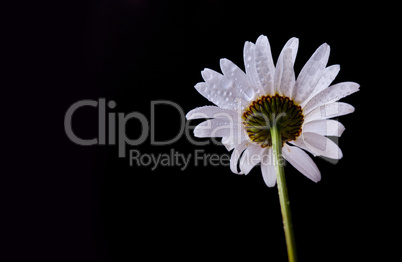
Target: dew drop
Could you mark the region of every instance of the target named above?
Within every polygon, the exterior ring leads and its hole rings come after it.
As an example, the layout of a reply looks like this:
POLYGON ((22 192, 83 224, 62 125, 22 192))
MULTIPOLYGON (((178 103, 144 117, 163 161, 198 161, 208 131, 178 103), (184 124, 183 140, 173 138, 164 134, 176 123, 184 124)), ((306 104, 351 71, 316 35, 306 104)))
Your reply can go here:
POLYGON ((323 57, 324 53, 323 51, 316 53, 313 58, 315 61, 319 61, 323 57))
POLYGON ((243 92, 244 96, 246 99, 247 100, 252 100, 253 96, 254 98, 254 93, 253 89, 249 88, 246 88, 243 92))
POLYGON ((232 80, 230 80, 225 78, 221 80, 221 85, 223 88, 228 89, 232 87, 233 85, 233 84, 232 80))
POLYGON ((311 76, 315 74, 316 72, 316 68, 315 67, 311 67, 308 71, 308 74, 311 76))

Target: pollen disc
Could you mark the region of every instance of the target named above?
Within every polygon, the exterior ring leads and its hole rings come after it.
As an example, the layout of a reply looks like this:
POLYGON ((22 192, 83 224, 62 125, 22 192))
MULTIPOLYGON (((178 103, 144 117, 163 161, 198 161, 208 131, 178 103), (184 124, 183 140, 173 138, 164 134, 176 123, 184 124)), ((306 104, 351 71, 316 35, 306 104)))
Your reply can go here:
POLYGON ((276 124, 277 127, 281 135, 282 142, 283 144, 288 141, 294 140, 301 134, 301 130, 304 119, 302 108, 287 97, 278 95, 273 96, 264 96, 257 100, 253 101, 243 114, 243 124, 250 139, 264 147, 272 146, 270 127, 276 124))

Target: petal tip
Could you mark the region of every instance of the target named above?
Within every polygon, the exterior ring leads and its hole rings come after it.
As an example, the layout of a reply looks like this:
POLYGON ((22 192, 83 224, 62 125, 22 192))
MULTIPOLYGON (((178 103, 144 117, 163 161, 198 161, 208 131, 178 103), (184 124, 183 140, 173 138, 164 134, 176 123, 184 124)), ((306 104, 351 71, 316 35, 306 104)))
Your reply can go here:
POLYGON ((266 36, 262 34, 257 38, 257 42, 255 43, 263 41, 268 41, 268 40, 267 36, 266 36))
POLYGON ((206 84, 204 83, 206 82, 200 82, 195 85, 194 86, 195 89, 197 90, 201 89, 202 85, 206 84))
POLYGON ((293 37, 288 40, 294 42, 297 44, 299 43, 299 38, 295 37, 293 37))
POLYGON ((313 181, 313 182, 317 183, 321 181, 321 177, 318 178, 311 181, 313 181))
POLYGON ((220 60, 220 64, 221 68, 227 66, 227 65, 229 61, 227 58, 221 58, 220 60))
POLYGON ((187 120, 191 120, 191 111, 187 113, 185 117, 187 120))

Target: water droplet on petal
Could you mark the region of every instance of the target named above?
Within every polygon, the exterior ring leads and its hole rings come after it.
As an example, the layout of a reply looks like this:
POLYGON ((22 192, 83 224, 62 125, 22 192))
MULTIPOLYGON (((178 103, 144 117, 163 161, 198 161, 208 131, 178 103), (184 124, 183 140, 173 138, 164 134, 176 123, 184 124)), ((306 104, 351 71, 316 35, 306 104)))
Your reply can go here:
POLYGON ((310 67, 309 71, 308 69, 308 74, 311 76, 315 74, 316 72, 316 68, 314 67, 310 67))
POLYGON ((245 99, 249 101, 250 99, 251 101, 254 96, 254 92, 252 88, 247 88, 243 91, 244 97, 247 98, 245 99))
POLYGON ((233 81, 226 78, 225 78, 221 80, 221 87, 225 89, 228 89, 232 87, 233 85, 233 81))

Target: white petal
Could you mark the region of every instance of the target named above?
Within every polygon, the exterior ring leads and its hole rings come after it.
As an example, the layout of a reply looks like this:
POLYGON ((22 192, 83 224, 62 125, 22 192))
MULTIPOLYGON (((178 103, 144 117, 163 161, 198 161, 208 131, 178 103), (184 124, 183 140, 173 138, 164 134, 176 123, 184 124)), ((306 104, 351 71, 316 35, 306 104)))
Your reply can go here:
POLYGON ((324 71, 319 81, 313 91, 307 99, 303 101, 300 105, 303 107, 310 101, 310 99, 320 92, 328 87, 336 77, 340 70, 340 66, 338 65, 333 65, 324 69, 324 71))
POLYGON ((315 96, 307 103, 303 109, 303 112, 306 114, 313 110, 317 107, 328 103, 334 102, 359 90, 359 84, 352 82, 344 82, 337 84, 333 85, 322 91, 315 96))
POLYGON ((240 107, 241 109, 244 105, 248 105, 248 101, 244 100, 242 94, 238 93, 238 90, 235 89, 233 81, 213 70, 209 69, 204 69, 201 73, 203 77, 206 82, 202 82, 198 83, 195 87, 198 92, 210 101, 220 107, 226 109, 230 109, 235 110, 240 107))
POLYGON ((266 94, 274 94, 273 82, 274 78, 275 68, 274 63, 272 57, 270 45, 267 36, 261 35, 257 40, 255 45, 254 52, 254 62, 259 81, 266 94))
POLYGON ((324 119, 327 119, 344 115, 354 112, 354 107, 349 104, 341 102, 333 102, 335 103, 331 103, 318 107, 307 114, 305 116, 304 122, 305 124, 312 121, 324 119))
POLYGON ((307 177, 313 181, 316 182, 320 181, 321 177, 320 171, 314 162, 308 154, 301 149, 297 147, 290 146, 285 144, 282 150, 283 157, 300 172, 307 177))
POLYGON ((302 139, 296 139, 298 140, 293 140, 288 142, 288 143, 298 147, 310 153, 315 157, 318 155, 316 154, 309 149, 303 142, 302 139))
MULTIPOLYGON (((281 86, 282 76, 284 70, 288 70, 288 68, 293 68, 294 63, 296 58, 298 48, 298 44, 299 42, 297 38, 294 37, 288 40, 288 41, 283 48, 278 58, 277 65, 276 70, 275 68, 274 83, 274 93, 276 92, 280 93, 280 90, 279 90, 281 86), (290 60, 289 57, 284 57, 286 52, 286 56, 287 54, 288 56, 290 51, 290 60), (281 69, 278 68, 280 67, 281 69), (279 72, 276 71, 281 71, 279 72)), ((294 79, 292 81, 289 77, 290 82, 294 82, 294 79)), ((293 73, 293 78, 294 78, 294 71, 293 73)), ((292 90, 287 90, 290 91, 292 90)))
POLYGON ((291 99, 293 99, 292 94, 292 90, 295 83, 295 75, 293 67, 292 56, 292 51, 289 47, 288 49, 282 51, 279 57, 275 71, 275 75, 274 79, 276 92, 281 95, 287 96, 291 99))
POLYGON ((294 65, 297 54, 299 42, 298 38, 294 37, 288 40, 288 41, 283 48, 281 53, 288 48, 292 50, 292 65, 293 63, 294 65))
POLYGON ((234 63, 227 59, 221 59, 220 62, 220 66, 223 73, 228 82, 231 82, 234 89, 241 95, 244 100, 248 101, 252 101, 255 97, 255 93, 253 89, 250 84, 249 80, 245 73, 236 65, 234 63))
POLYGON ((315 88, 323 73, 326 65, 328 61, 330 51, 330 47, 325 43, 319 47, 307 62, 302 69, 297 79, 293 92, 294 96, 294 100, 298 103, 302 102, 309 97, 315 88))
POLYGON ((236 110, 238 109, 236 108, 242 108, 243 101, 237 101, 234 96, 229 97, 225 98, 224 96, 221 96, 222 91, 220 91, 220 88, 212 85, 212 86, 204 82, 200 82, 195 85, 195 89, 202 95, 210 101, 221 108, 225 109, 236 110))
POLYGON ((249 79, 249 81, 256 94, 256 96, 261 96, 266 94, 266 92, 262 86, 259 79, 259 74, 258 76, 255 57, 255 46, 253 43, 249 42, 245 42, 243 53, 244 55, 244 62, 245 66, 246 74, 249 79))
POLYGON ((221 141, 222 143, 229 152, 231 150, 245 141, 248 141, 248 137, 244 130, 240 130, 241 126, 237 126, 238 129, 236 130, 232 130, 232 135, 227 136, 223 136, 221 141))
POLYGON ((276 171, 273 159, 273 155, 272 148, 265 149, 263 161, 261 163, 261 170, 264 181, 268 187, 274 187, 276 183, 276 171))
POLYGON ((345 129, 345 127, 339 122, 335 120, 315 120, 317 121, 312 121, 305 124, 304 123, 303 129, 302 127, 303 132, 308 132, 315 133, 320 135, 329 136, 337 136, 337 137, 341 136, 341 135, 345 129))
POLYGON ((334 159, 341 159, 343 155, 338 145, 328 138, 318 134, 314 133, 306 132, 302 132, 301 136, 295 141, 292 143, 302 148, 307 150, 316 156, 322 156, 334 159))
POLYGON ((251 170, 254 166, 261 162, 261 161, 265 148, 262 148, 260 145, 256 144, 250 144, 244 152, 240 161, 240 168, 242 172, 243 173, 247 175, 251 170))
POLYGON ((236 122, 230 120, 224 119, 212 119, 204 121, 195 127, 194 132, 195 137, 203 138, 204 137, 233 137, 237 136, 238 132, 242 130, 242 126, 241 126, 236 122))
POLYGON ((238 145, 233 141, 232 137, 222 137, 221 143, 222 141, 222 143, 228 151, 230 151, 238 145))
POLYGON ((233 118, 237 118, 239 114, 236 112, 232 110, 227 109, 223 109, 216 106, 202 106, 204 107, 199 107, 192 110, 187 113, 186 118, 187 120, 205 118, 227 118, 231 117, 233 118))
POLYGON ((247 147, 249 142, 245 141, 240 144, 241 145, 236 146, 232 153, 230 161, 230 168, 233 173, 238 174, 245 174, 242 172, 238 172, 237 164, 238 164, 239 159, 243 152, 247 147))

